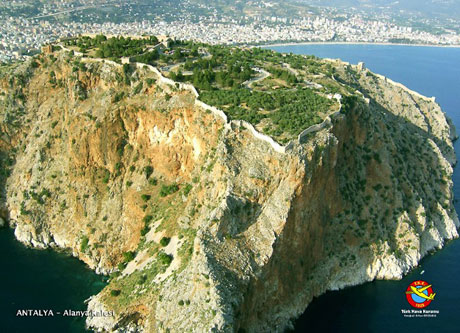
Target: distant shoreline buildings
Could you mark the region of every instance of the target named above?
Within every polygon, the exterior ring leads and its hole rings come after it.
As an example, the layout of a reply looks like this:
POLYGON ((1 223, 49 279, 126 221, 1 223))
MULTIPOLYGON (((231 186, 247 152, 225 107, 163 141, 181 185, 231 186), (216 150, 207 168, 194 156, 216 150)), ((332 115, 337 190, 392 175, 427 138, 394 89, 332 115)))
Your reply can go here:
POLYGON ((347 19, 340 21, 324 17, 310 17, 299 19, 288 19, 280 17, 258 18, 247 24, 242 24, 235 21, 223 22, 207 17, 203 17, 196 22, 181 20, 173 22, 143 20, 139 22, 123 23, 79 23, 75 22, 65 23, 57 23, 42 19, 29 19, 18 17, 0 17, 0 62, 9 62, 15 60, 23 59, 39 50, 41 46, 63 37, 74 36, 80 34, 135 35, 167 35, 178 39, 191 40, 213 44, 264 45, 280 43, 331 42, 356 43, 379 43, 412 44, 438 46, 460 46, 460 35, 453 32, 436 35, 427 32, 415 30, 409 27, 403 27, 381 21, 372 21, 363 19, 360 15, 354 15, 347 19))

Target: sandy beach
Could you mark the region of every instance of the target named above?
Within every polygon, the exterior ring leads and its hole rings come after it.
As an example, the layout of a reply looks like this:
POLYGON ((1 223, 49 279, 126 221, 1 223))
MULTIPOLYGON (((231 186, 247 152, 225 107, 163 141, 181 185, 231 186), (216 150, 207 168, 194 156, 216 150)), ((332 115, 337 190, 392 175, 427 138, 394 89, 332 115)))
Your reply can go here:
POLYGON ((435 47, 456 48, 460 48, 460 45, 446 45, 424 44, 417 44, 401 43, 379 42, 287 42, 285 43, 281 42, 279 43, 274 43, 254 45, 260 47, 273 47, 284 46, 307 45, 329 45, 327 44, 334 45, 380 45, 403 46, 408 46, 429 47, 435 47))

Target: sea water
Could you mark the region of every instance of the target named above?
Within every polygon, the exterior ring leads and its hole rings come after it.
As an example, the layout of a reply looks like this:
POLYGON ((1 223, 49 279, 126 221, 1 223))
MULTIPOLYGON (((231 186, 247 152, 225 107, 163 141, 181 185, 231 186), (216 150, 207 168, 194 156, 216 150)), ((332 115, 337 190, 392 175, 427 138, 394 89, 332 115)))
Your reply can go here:
POLYGON ((85 300, 97 293, 105 286, 104 277, 97 275, 82 262, 64 253, 51 250, 42 250, 27 248, 16 240, 11 229, 3 228, 0 232, 0 332, 85 332, 85 317, 63 317, 64 310, 86 310, 85 300), (34 314, 50 315, 51 311, 55 316, 21 316, 18 310, 42 310, 34 314))

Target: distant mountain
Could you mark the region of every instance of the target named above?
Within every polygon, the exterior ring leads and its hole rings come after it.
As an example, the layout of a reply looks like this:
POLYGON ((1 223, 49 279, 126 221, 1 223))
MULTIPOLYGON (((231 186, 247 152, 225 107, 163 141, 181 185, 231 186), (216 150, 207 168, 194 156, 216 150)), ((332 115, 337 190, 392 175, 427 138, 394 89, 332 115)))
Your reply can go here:
MULTIPOLYGON (((290 17, 306 16, 311 13, 318 14, 318 10, 322 8, 330 8, 346 12, 350 10, 363 12, 373 16, 386 15, 394 19, 396 23, 401 23, 411 21, 410 25, 423 30, 429 26, 424 26, 426 18, 430 21, 429 27, 437 26, 447 28, 452 28, 452 21, 460 22, 460 0, 343 0, 268 0, 264 1, 256 0, 249 1, 233 0, 218 0, 211 2, 204 0, 190 0, 188 4, 199 4, 203 6, 213 7, 219 13, 225 15, 233 16, 242 14, 251 16, 255 11, 261 15, 271 16, 272 15, 290 17)), ((460 27, 456 24, 456 31, 460 27)))
POLYGON ((376 11, 397 14, 417 14, 432 18, 436 16, 449 17, 457 19, 460 15, 460 0, 401 0, 397 1, 385 0, 298 0, 300 2, 311 5, 331 7, 341 8, 354 7, 362 10, 375 12, 376 11))

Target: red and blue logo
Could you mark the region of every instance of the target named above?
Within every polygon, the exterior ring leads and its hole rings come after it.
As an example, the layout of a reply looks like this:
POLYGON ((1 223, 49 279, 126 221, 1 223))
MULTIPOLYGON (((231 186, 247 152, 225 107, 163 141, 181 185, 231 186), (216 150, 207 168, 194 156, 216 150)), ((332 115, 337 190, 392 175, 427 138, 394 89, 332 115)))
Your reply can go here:
POLYGON ((434 299, 436 293, 433 292, 432 286, 426 282, 421 280, 418 280, 411 283, 408 287, 406 291, 406 296, 407 300, 411 306, 415 308, 420 309, 427 307, 434 299))

